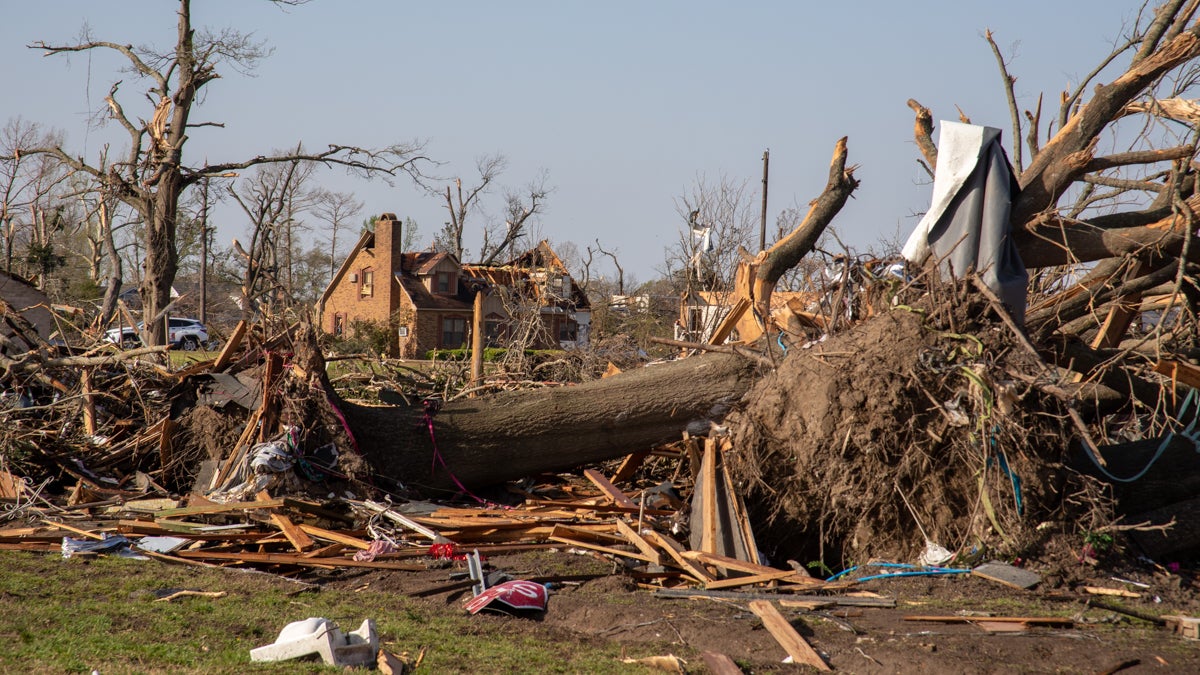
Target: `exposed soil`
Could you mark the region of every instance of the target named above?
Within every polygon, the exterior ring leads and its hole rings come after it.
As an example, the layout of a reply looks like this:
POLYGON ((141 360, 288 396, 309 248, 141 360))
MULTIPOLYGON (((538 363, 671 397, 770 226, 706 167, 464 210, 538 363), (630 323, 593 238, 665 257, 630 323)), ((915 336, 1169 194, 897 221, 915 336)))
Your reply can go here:
POLYGON ((1063 405, 1013 376, 1035 377, 1041 367, 1000 322, 988 320, 987 305, 969 297, 951 308, 954 316, 931 316, 929 312, 893 310, 790 356, 750 391, 737 412, 727 420, 733 442, 731 466, 750 507, 759 540, 771 560, 821 560, 833 566, 872 559, 915 560, 929 539, 956 552, 1009 556, 1026 554, 1029 545, 1042 539, 1036 528, 1044 522, 1073 520, 1077 515, 1063 510, 1067 474, 1060 464, 1066 445, 1063 405))
MULTIPOLYGON (((1107 610, 1088 608, 1070 588, 1052 577, 1034 591, 1020 591, 978 578, 958 576, 909 578, 864 582, 858 589, 897 599, 897 608, 837 607, 813 612, 782 608, 784 614, 836 671, 854 673, 1104 673, 1118 664, 1135 659, 1140 663, 1121 672, 1200 673, 1200 644, 1169 633, 1166 629, 1107 610), (975 625, 904 621, 905 615, 960 615, 1074 617, 1074 628, 1034 628, 1014 633, 991 633, 975 625)), ((611 563, 564 552, 538 552, 494 557, 489 565, 519 576, 596 573, 604 576, 557 589, 544 616, 536 620, 480 613, 474 620, 502 625, 504 631, 551 640, 614 641, 684 658, 690 673, 708 672, 700 653, 711 650, 729 655, 747 673, 800 671, 805 667, 783 664, 786 653, 742 600, 660 599, 612 571, 611 563)), ((1195 577, 1147 573, 1126 569, 1122 573, 1149 584, 1141 599, 1121 599, 1117 604, 1132 610, 1157 614, 1167 607, 1176 612, 1195 615, 1200 610, 1195 577)), ((325 582, 328 590, 363 593, 410 593, 447 584, 451 572, 465 570, 461 562, 445 568, 419 572, 375 572, 343 575, 325 582)), ((471 591, 458 589, 415 600, 433 611, 458 612, 471 591)), ((1110 574, 1085 565, 1095 584, 1115 588, 1128 586, 1108 580, 1110 574)))

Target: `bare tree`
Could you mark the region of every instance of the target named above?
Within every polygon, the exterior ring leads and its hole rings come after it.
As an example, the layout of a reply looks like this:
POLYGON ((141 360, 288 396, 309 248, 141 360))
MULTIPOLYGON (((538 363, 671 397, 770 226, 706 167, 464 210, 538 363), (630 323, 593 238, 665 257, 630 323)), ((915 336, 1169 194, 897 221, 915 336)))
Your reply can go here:
POLYGON ((440 250, 453 253, 459 260, 463 260, 466 250, 463 243, 466 222, 471 213, 479 209, 481 196, 486 194, 497 177, 507 168, 508 162, 507 158, 501 154, 479 156, 476 160, 476 168, 478 179, 476 185, 464 191, 462 178, 454 178, 454 191, 447 185, 444 194, 445 203, 450 220, 446 222, 444 228, 435 239, 435 246, 440 250))
POLYGON ((747 180, 739 182, 722 174, 716 182, 711 182, 704 176, 699 176, 688 194, 676 198, 676 211, 684 221, 684 226, 680 228, 677 245, 667 251, 666 261, 668 276, 681 276, 684 282, 684 290, 724 291, 731 288, 735 269, 741 257, 739 251, 754 247, 759 226, 760 215, 755 192, 749 189, 747 180))
POLYGON ((115 197, 136 210, 145 226, 145 273, 142 283, 143 306, 152 345, 166 342, 165 324, 152 320, 162 314, 170 301, 171 287, 179 267, 176 240, 180 197, 190 187, 206 177, 227 176, 236 171, 263 164, 308 161, 340 166, 363 176, 419 176, 421 143, 397 144, 374 150, 335 144, 320 152, 257 156, 247 160, 191 166, 185 163, 185 147, 190 129, 200 126, 222 126, 213 122, 192 122, 193 106, 208 84, 219 77, 218 67, 227 64, 239 71, 251 70, 269 51, 249 36, 229 28, 215 33, 192 27, 191 0, 178 0, 176 34, 173 47, 165 52, 92 38, 86 27, 79 41, 73 44, 52 44, 41 40, 29 46, 51 55, 109 49, 125 57, 136 80, 150 83, 145 93, 153 108, 145 120, 127 113, 119 96, 122 80, 115 81, 105 99, 109 117, 127 131, 130 143, 125 161, 115 163, 106 171, 68 152, 60 143, 24 148, 23 152, 48 154, 104 183, 115 197))
MULTIPOLYGON (((235 240, 234 247, 245 262, 242 288, 244 317, 249 318, 253 313, 255 304, 264 296, 270 300, 291 299, 294 288, 291 275, 293 238, 296 220, 310 202, 306 189, 306 183, 313 173, 314 165, 307 161, 294 160, 287 163, 259 166, 251 178, 241 179, 240 188, 230 185, 229 193, 248 218, 250 226, 248 249, 235 240)), ((295 154, 302 154, 302 147, 298 146, 295 154)))
POLYGON ((510 258, 515 258, 515 245, 527 232, 527 228, 530 218, 543 212, 545 207, 545 200, 553 189, 547 186, 548 174, 544 169, 536 178, 532 180, 521 190, 507 190, 505 196, 506 211, 502 230, 498 225, 485 228, 481 254, 482 265, 493 264, 507 248, 510 258), (491 239, 499 239, 492 245, 491 239))
POLYGON ((328 264, 329 275, 327 281, 332 278, 336 271, 341 256, 338 246, 338 238, 339 230, 343 229, 346 223, 357 216, 363 208, 363 202, 355 198, 354 194, 350 192, 337 192, 326 190, 318 190, 313 196, 313 213, 321 221, 329 225, 328 264))

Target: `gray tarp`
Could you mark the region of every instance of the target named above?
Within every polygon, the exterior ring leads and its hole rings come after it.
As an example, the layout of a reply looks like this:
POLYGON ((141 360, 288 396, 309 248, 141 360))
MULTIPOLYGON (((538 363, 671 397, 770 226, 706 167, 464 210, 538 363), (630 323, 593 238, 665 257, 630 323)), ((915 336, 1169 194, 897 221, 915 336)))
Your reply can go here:
POLYGON ((974 269, 985 284, 1002 299, 1019 325, 1024 323, 1028 275, 1011 236, 1010 215, 1012 200, 1018 189, 1016 181, 1002 146, 999 129, 942 121, 941 126, 938 159, 931 207, 905 245, 902 255, 911 262, 922 264, 931 256, 940 260, 943 272, 961 277, 974 269))

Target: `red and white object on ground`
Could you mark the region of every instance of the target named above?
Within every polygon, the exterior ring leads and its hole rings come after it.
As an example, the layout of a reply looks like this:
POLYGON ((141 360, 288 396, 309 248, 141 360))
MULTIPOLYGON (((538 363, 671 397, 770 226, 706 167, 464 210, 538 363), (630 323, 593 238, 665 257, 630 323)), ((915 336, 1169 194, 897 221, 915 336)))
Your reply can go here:
POLYGON ((526 613, 545 612, 548 601, 548 591, 542 584, 524 580, 511 580, 487 589, 466 603, 465 607, 472 615, 486 609, 508 613, 526 613))

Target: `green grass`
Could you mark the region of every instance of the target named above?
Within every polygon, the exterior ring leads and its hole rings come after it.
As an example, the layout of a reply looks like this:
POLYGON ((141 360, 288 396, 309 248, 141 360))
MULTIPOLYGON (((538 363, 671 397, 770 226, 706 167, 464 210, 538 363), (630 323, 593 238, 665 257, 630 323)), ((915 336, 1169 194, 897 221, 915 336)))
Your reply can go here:
POLYGON ((556 673, 614 673, 647 672, 619 662, 620 646, 560 635, 548 639, 545 631, 527 621, 472 617, 453 606, 424 604, 401 595, 380 592, 304 591, 280 578, 256 573, 190 567, 109 557, 63 559, 59 556, 0 551, 0 672, 79 673, 268 673, 277 674, 339 672, 317 660, 253 664, 249 659, 249 650, 273 642, 284 624, 310 617, 328 617, 346 631, 356 630, 365 618, 373 618, 384 648, 394 653, 428 648, 420 673, 522 672, 556 673), (166 602, 155 601, 154 591, 184 589, 227 592, 224 598, 184 598, 166 602))
POLYGON ((172 349, 167 352, 170 362, 170 366, 173 370, 184 368, 197 363, 214 359, 219 355, 220 351, 205 351, 201 350, 191 351, 172 349))

